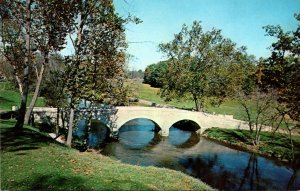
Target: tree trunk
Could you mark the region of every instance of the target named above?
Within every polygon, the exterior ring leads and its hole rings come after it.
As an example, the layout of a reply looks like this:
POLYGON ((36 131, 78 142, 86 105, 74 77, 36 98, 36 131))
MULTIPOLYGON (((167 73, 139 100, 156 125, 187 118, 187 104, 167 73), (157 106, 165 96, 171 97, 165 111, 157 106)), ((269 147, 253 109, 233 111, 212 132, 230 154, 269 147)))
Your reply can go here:
POLYGON ((24 120, 26 109, 26 105, 28 93, 29 80, 30 54, 31 56, 30 49, 30 39, 31 19, 31 0, 26 0, 26 33, 25 37, 26 43, 26 52, 24 68, 24 72, 23 87, 23 92, 21 98, 21 103, 18 115, 16 125, 15 123, 15 128, 17 131, 22 130, 24 124, 24 120))
POLYGON ((61 112, 62 128, 63 129, 65 129, 65 112, 63 109, 61 112))
MULTIPOLYGON (((73 41, 72 41, 75 51, 76 59, 76 63, 75 67, 79 67, 80 61, 80 56, 79 58, 80 51, 80 47, 82 39, 82 33, 84 25, 84 21, 82 17, 82 12, 80 15, 79 21, 79 25, 77 33, 77 41, 75 45, 73 41)), ((67 142, 66 144, 69 146, 71 146, 72 138, 73 129, 74 113, 74 105, 73 100, 74 96, 72 94, 70 102, 70 113, 69 118, 67 142)), ((70 39, 72 40, 72 38, 70 39)))
POLYGON ((201 104, 200 104, 198 99, 197 96, 193 95, 194 103, 195 103, 196 111, 202 111, 202 109, 201 104))
POLYGON ((293 168, 293 173, 290 178, 288 183, 286 191, 287 190, 292 190, 292 186, 293 187, 295 183, 295 179, 296 180, 298 176, 299 170, 295 168, 293 168))
POLYGON ((74 107, 72 106, 71 105, 70 110, 69 123, 68 134, 67 139, 67 143, 65 143, 69 146, 71 146, 72 138, 73 129, 74 113, 74 107))
POLYGON ((17 71, 16 66, 13 66, 14 74, 16 80, 18 84, 20 95, 22 98, 23 91, 22 82, 19 76, 18 75, 17 71))
POLYGON ((35 91, 30 104, 28 109, 27 110, 25 115, 24 124, 28 124, 30 116, 30 115, 32 112, 33 108, 35 105, 37 98, 39 94, 40 87, 42 80, 45 67, 45 64, 49 63, 48 62, 48 54, 45 54, 44 57, 45 61, 42 65, 40 71, 40 72, 37 78, 37 82, 36 84, 35 91))
POLYGON ((56 121, 56 135, 60 134, 59 133, 59 125, 60 113, 60 109, 61 108, 57 107, 56 121))
POLYGON ((19 76, 16 75, 15 77, 17 81, 19 89, 20 94, 22 97, 23 92, 22 83, 19 77, 19 76))
MULTIPOLYGON (((281 115, 281 120, 280 118, 279 124, 278 122, 276 127, 272 132, 272 137, 271 142, 275 141, 274 140, 276 131, 279 129, 280 125, 282 122, 284 118, 284 115, 281 115)), ((276 119, 277 118, 273 119, 276 120, 276 119)))
POLYGON ((288 127, 289 133, 290 143, 291 147, 292 157, 292 161, 294 161, 295 157, 294 150, 294 146, 292 136, 292 129, 289 129, 288 127))

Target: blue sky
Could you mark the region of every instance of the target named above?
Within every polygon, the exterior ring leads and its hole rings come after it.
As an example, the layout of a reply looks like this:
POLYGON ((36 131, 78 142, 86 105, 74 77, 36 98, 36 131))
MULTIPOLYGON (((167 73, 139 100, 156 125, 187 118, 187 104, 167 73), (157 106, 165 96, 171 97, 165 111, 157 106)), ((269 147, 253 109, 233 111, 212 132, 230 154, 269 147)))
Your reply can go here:
POLYGON ((114 0, 116 10, 121 17, 130 14, 138 17, 144 22, 137 25, 130 24, 126 26, 126 33, 129 44, 128 52, 135 57, 129 61, 129 69, 144 69, 148 65, 166 59, 158 50, 158 44, 172 40, 174 34, 180 31, 183 24, 191 25, 194 20, 202 21, 202 25, 205 31, 213 28, 221 29, 224 36, 231 39, 239 46, 245 46, 248 48, 247 52, 256 56, 257 58, 262 57, 267 57, 270 53, 268 48, 274 40, 270 37, 265 36, 265 32, 262 27, 268 25, 280 25, 286 30, 293 30, 297 27, 297 23, 294 17, 294 13, 300 12, 300 0, 114 0))

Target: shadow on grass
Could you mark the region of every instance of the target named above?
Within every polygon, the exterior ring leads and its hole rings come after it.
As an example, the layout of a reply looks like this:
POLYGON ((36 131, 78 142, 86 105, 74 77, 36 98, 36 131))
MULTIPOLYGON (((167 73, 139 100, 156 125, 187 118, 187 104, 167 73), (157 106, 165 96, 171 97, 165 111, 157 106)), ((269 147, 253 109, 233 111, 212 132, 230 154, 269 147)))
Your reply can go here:
POLYGON ((243 142, 247 143, 249 138, 251 138, 249 136, 245 134, 241 131, 237 130, 238 131, 231 131, 229 134, 240 141, 243 142))
POLYGON ((14 104, 15 102, 9 99, 5 98, 1 96, 0 97, 0 102, 2 102, 6 103, 6 105, 14 104))
POLYGON ((233 141, 233 140, 243 142, 248 144, 249 142, 250 137, 247 134, 240 130, 231 130, 223 129, 219 129, 219 130, 223 135, 225 139, 233 141))
POLYGON ((16 187, 23 187, 24 183, 26 183, 25 187, 27 187, 24 189, 33 190, 90 190, 92 189, 86 187, 83 185, 85 181, 82 177, 70 176, 66 176, 55 174, 49 174, 45 175, 37 174, 32 174, 30 180, 26 179, 11 186, 16 187))
POLYGON ((13 127, 15 123, 14 121, 1 121, 1 126, 0 130, 1 136, 1 151, 12 152, 21 151, 34 150, 39 148, 44 144, 54 143, 54 141, 49 137, 44 136, 39 133, 29 129, 25 128, 24 128, 22 132, 15 132, 14 128, 13 127))
POLYGON ((4 97, 1 97, 0 95, 0 104, 2 108, 2 109, 7 110, 5 109, 10 109, 12 105, 16 105, 16 102, 13 101, 4 97))

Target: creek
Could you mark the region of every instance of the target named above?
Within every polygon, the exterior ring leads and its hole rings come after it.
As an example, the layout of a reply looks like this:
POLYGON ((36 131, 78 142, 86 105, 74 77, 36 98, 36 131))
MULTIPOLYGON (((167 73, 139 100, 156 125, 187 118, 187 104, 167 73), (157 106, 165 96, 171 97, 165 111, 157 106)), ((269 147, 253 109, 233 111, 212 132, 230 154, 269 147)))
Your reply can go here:
POLYGON ((145 119, 135 119, 122 126, 119 133, 119 141, 108 143, 103 149, 102 154, 115 158, 125 163, 142 166, 152 166, 168 168, 180 171, 203 181, 215 188, 225 190, 285 190, 289 189, 296 190, 300 189, 300 169, 294 169, 281 163, 250 153, 233 149, 199 136, 194 131, 187 131, 176 127, 176 124, 170 128, 170 133, 169 137, 161 137, 155 130, 155 125, 152 121, 145 119))

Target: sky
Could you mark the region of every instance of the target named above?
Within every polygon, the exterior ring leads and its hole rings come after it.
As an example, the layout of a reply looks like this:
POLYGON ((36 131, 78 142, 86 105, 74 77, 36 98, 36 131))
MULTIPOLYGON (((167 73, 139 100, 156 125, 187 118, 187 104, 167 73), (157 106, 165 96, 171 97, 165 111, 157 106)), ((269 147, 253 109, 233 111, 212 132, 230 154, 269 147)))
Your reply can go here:
POLYGON ((157 45, 171 41, 176 33, 180 32, 183 24, 192 25, 193 21, 201 21, 204 32, 213 28, 221 29, 224 37, 229 38, 239 46, 247 46, 247 53, 256 56, 256 58, 269 56, 271 51, 267 48, 276 40, 274 38, 266 36, 266 31, 261 27, 269 25, 281 25, 284 30, 295 30, 298 24, 293 14, 300 12, 300 0, 114 0, 116 11, 119 15, 125 17, 130 14, 139 18, 144 22, 138 25, 132 24, 126 25, 126 34, 128 43, 128 53, 134 57, 129 60, 129 70, 145 69, 147 65, 154 64, 167 58, 160 52, 157 45))

